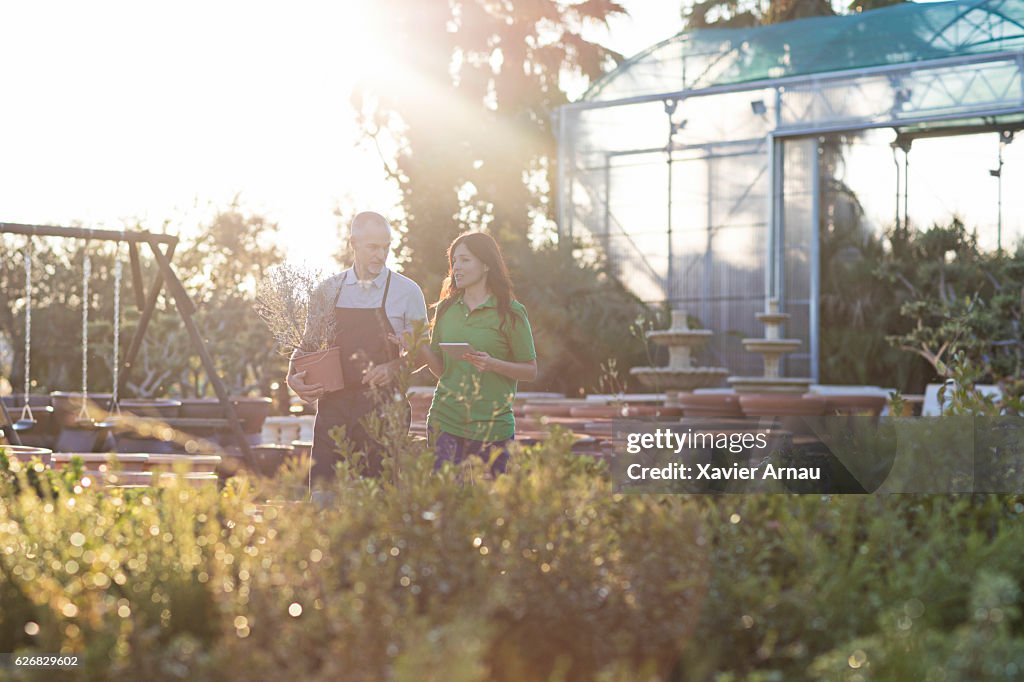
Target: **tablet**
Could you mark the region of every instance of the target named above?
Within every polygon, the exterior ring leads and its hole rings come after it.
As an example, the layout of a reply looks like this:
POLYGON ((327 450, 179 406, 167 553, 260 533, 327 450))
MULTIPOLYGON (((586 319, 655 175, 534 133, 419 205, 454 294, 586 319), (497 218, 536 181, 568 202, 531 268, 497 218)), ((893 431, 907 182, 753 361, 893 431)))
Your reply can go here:
POLYGON ((470 344, 465 342, 459 342, 455 343, 439 343, 439 347, 454 360, 458 360, 462 359, 463 355, 474 350, 470 344))

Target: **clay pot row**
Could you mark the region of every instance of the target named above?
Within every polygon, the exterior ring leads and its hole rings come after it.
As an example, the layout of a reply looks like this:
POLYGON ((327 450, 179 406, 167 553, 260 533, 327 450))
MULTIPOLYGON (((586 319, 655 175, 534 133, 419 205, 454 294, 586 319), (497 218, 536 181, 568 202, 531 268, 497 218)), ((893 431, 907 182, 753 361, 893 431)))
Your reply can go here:
POLYGON ((880 396, 852 395, 781 394, 682 394, 678 399, 686 417, 733 417, 859 415, 877 416, 885 405, 886 399, 880 396))
MULTIPOLYGON (((309 442, 294 441, 292 445, 282 444, 262 444, 250 445, 250 452, 252 456, 252 465, 248 468, 254 473, 269 477, 274 476, 280 467, 287 461, 294 458, 307 458, 313 444, 309 442)), ((236 445, 225 448, 229 455, 218 467, 218 471, 227 477, 240 473, 246 466, 241 454, 236 445)))
MULTIPOLYGON (((220 419, 227 418, 218 398, 192 398, 188 399, 123 399, 118 401, 121 412, 144 418, 153 418, 167 420, 178 418, 189 419, 220 419)), ((81 410, 82 393, 55 391, 48 395, 32 395, 28 400, 38 425, 28 430, 38 433, 55 433, 60 428, 73 427, 81 410)), ((272 400, 267 397, 238 397, 232 398, 235 411, 242 423, 243 433, 259 433, 272 407, 272 400)), ((89 393, 88 398, 95 408, 104 412, 109 409, 112 393, 89 393)), ((24 403, 23 396, 3 396, 4 403, 10 412, 21 410, 24 403)), ((18 415, 12 414, 12 418, 16 419, 18 415)))
POLYGON ((5 452, 22 462, 26 463, 37 457, 46 467, 61 468, 68 466, 73 458, 80 458, 84 466, 84 475, 89 478, 92 485, 153 485, 172 479, 178 475, 175 469, 183 463, 187 465, 188 470, 184 475, 189 484, 200 485, 218 481, 215 469, 221 462, 221 457, 214 455, 178 455, 133 453, 129 454, 94 453, 53 453, 47 449, 22 446, 4 446, 5 452), (112 457, 117 463, 119 470, 115 471, 108 468, 112 457))

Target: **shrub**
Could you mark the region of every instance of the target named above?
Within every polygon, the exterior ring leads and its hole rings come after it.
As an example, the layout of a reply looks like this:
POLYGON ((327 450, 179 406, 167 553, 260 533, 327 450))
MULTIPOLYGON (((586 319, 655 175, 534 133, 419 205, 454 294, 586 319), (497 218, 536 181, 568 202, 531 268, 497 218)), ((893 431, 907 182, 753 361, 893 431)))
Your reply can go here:
MULTIPOLYGON (((283 499, 304 478, 299 468, 288 468, 277 481, 231 479, 223 490, 176 487, 137 490, 37 489, 0 478, 0 649, 20 653, 65 651, 86 661, 68 680, 145 679, 543 680, 836 679, 855 671, 875 679, 920 679, 936 665, 951 679, 1000 679, 1024 650, 1020 637, 1022 502, 1020 496, 674 496, 613 494, 605 464, 569 453, 570 438, 558 432, 542 445, 516 450, 508 473, 491 481, 470 465, 432 473, 433 460, 422 444, 394 442, 390 469, 379 479, 362 479, 346 461, 330 488, 334 501, 322 506, 283 499), (908 662, 920 652, 931 659, 908 662)), ((52 679, 52 670, 22 671, 22 679, 52 679)))

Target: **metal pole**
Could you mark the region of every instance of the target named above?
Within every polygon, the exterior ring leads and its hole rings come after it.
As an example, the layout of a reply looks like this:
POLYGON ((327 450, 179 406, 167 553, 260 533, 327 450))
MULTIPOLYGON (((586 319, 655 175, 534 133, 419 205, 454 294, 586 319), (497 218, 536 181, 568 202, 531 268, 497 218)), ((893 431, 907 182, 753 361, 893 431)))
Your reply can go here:
POLYGON ((714 258, 713 253, 714 220, 713 211, 713 157, 709 153, 706 159, 707 174, 706 181, 707 200, 706 217, 707 227, 705 252, 704 257, 704 269, 702 281, 702 296, 701 317, 702 327, 706 329, 711 326, 711 289, 713 262, 714 258))
POLYGON ((895 170, 896 181, 895 188, 895 227, 897 231, 901 228, 900 210, 900 174, 901 170, 898 158, 898 144, 894 141, 891 146, 895 170))
POLYGON ((677 128, 673 122, 672 117, 680 101, 673 99, 666 99, 664 103, 664 109, 668 119, 668 136, 665 150, 667 158, 667 193, 666 236, 667 240, 666 249, 667 256, 666 275, 664 287, 666 299, 671 309, 674 290, 673 276, 674 272, 673 235, 673 222, 672 218, 673 204, 673 166, 672 162, 673 138, 677 128))
POLYGON ((775 230, 775 198, 776 192, 775 188, 778 181, 776 170, 776 141, 773 133, 768 133, 766 146, 768 170, 769 168, 767 199, 767 219, 765 239, 766 250, 765 255, 765 273, 763 310, 768 310, 768 301, 773 297, 774 281, 774 252, 775 230))
POLYGON ((667 256, 666 279, 665 287, 666 297, 671 307, 672 296, 674 287, 673 276, 673 250, 672 246, 673 240, 672 217, 672 181, 673 177, 672 168, 671 143, 670 143, 667 156, 667 188, 668 192, 667 205, 667 256))
POLYGON ((1001 133, 998 148, 997 193, 998 191, 997 208, 997 253, 1002 254, 1002 179, 1003 157, 1003 137, 1001 133))
POLYGON ((904 190, 903 201, 904 205, 903 208, 904 224, 905 228, 909 228, 908 192, 909 188, 909 153, 912 142, 908 140, 904 149, 904 155, 905 159, 904 164, 904 181, 903 192, 904 190))
POLYGON ((786 229, 784 220, 785 194, 785 142, 781 140, 776 140, 777 150, 775 157, 777 180, 774 188, 775 194, 775 214, 774 223, 775 231, 774 252, 775 280, 774 295, 779 300, 780 310, 785 311, 784 270, 785 235, 786 229))
POLYGON ((820 339, 819 335, 820 315, 819 305, 820 297, 821 259, 820 236, 821 224, 820 213, 821 169, 820 142, 818 138, 812 138, 812 200, 810 246, 810 296, 809 309, 810 375, 814 383, 820 383, 820 339))

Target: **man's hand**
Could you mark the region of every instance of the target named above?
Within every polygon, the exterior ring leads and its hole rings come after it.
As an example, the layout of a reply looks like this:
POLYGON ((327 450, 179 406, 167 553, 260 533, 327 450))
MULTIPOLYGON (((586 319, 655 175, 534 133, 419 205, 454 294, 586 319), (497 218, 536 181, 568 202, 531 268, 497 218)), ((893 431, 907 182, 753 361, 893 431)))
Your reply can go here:
POLYGON ((408 346, 405 335, 401 336, 396 335, 392 333, 393 334, 387 334, 387 340, 392 344, 396 346, 400 351, 404 353, 408 351, 408 346))
POLYGON ((372 387, 378 387, 386 385, 392 381, 398 369, 398 361, 396 360, 371 367, 364 374, 362 380, 362 384, 367 384, 372 387))
POLYGON ((289 375, 287 378, 287 384, 304 402, 311 403, 319 399, 324 394, 324 388, 322 384, 308 384, 304 381, 306 370, 289 375))

